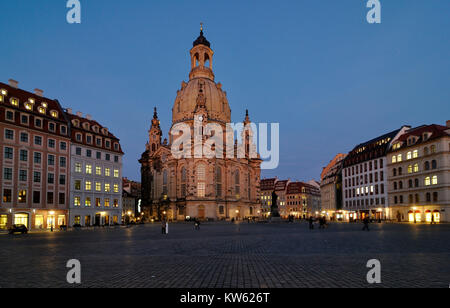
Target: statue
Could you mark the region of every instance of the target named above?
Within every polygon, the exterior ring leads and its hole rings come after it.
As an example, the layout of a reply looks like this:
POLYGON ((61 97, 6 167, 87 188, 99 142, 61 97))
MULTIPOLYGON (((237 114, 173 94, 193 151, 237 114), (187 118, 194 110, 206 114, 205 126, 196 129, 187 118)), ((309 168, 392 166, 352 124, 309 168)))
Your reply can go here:
POLYGON ((274 218, 279 218, 280 216, 278 207, 277 202, 278 197, 274 190, 272 193, 272 198, 271 213, 271 217, 274 218))

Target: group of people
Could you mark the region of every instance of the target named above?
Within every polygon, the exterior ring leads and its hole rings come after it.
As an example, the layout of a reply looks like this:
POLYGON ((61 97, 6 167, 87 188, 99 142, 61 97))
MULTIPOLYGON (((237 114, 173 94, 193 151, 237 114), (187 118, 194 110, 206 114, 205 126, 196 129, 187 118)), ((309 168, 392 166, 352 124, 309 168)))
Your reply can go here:
MULTIPOLYGON (((164 219, 161 222, 162 234, 168 234, 168 230, 169 226, 168 222, 164 219)), ((195 219, 194 222, 194 229, 196 230, 200 230, 200 221, 197 219, 195 219)))
POLYGON ((317 221, 319 222, 319 229, 324 229, 329 226, 328 225, 328 224, 325 216, 320 217, 317 219, 316 219, 312 216, 311 215, 308 221, 309 223, 309 229, 312 230, 314 229, 314 222, 317 221))

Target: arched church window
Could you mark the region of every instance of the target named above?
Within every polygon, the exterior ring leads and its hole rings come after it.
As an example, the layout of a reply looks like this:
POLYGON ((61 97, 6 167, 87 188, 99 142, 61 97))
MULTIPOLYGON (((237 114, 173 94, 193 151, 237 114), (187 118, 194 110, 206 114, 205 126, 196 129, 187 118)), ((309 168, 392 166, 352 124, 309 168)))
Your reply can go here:
POLYGON ((251 197, 251 176, 249 172, 248 177, 248 198, 250 201, 251 197))
POLYGON ((167 170, 164 170, 163 173, 163 196, 166 197, 168 193, 168 174, 167 170))
POLYGON ((206 183, 205 185, 206 178, 206 174, 205 165, 201 164, 200 163, 197 167, 197 191, 198 197, 205 197, 206 193, 206 183))
POLYGON ((236 170, 235 173, 234 178, 235 176, 235 190, 236 198, 240 198, 240 174, 239 170, 236 170))
POLYGON ((216 195, 217 197, 221 197, 222 195, 222 172, 221 167, 218 166, 216 169, 216 195))
POLYGON ((186 197, 186 178, 187 180, 186 168, 184 167, 182 167, 181 172, 181 196, 182 198, 186 197))

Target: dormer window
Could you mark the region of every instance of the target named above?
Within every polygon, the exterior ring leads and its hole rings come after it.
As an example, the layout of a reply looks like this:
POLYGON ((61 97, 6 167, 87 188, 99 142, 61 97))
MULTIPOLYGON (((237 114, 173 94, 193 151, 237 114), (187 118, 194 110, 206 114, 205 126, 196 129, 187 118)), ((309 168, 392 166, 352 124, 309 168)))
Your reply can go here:
POLYGON ((30 110, 29 111, 33 110, 33 105, 30 103, 25 103, 25 106, 26 110, 30 110))
POLYGON ((11 105, 18 107, 19 105, 19 100, 15 98, 11 98, 10 103, 11 101, 11 105))
POLYGON ((42 114, 45 114, 46 113, 46 109, 44 107, 40 106, 39 108, 38 106, 38 112, 42 114))
POLYGON ((85 130, 89 130, 89 123, 85 122, 84 124, 83 122, 83 127, 85 130))
POLYGON ((1 89, 0 94, 4 96, 7 96, 7 90, 3 89, 1 89))
POLYGON ((29 103, 34 104, 35 102, 36 101, 32 98, 29 98, 29 103))
POLYGON ((93 131, 97 133, 99 132, 99 127, 97 126, 93 126, 93 131))
POLYGON ((58 112, 53 110, 50 112, 50 115, 55 118, 58 118, 58 112))
POLYGON ((103 128, 102 131, 102 132, 104 135, 108 135, 108 129, 107 128, 103 128))
POLYGON ((78 120, 74 119, 73 121, 72 119, 72 122, 75 127, 79 127, 80 126, 80 122, 78 120))
POLYGON ((48 104, 44 102, 42 102, 41 105, 45 108, 49 107, 48 106, 48 104))

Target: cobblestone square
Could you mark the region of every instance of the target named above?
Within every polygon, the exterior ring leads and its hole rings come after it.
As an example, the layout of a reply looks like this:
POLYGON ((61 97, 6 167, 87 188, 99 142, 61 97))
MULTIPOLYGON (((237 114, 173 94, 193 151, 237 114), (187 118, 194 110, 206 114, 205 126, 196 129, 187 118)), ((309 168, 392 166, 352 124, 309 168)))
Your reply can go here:
POLYGON ((306 223, 252 224, 211 223, 202 225, 200 231, 195 231, 191 223, 170 224, 170 233, 162 236, 159 224, 138 226, 127 228, 120 227, 107 229, 36 233, 12 236, 0 235, 0 287, 72 287, 66 281, 66 262, 70 259, 79 259, 82 267, 82 287, 127 287, 178 288, 258 288, 373 287, 366 282, 367 260, 376 259, 381 261, 382 281, 381 287, 437 287, 448 288, 450 283, 450 225, 371 224, 371 232, 363 232, 361 224, 332 224, 328 229, 309 231, 306 223))

